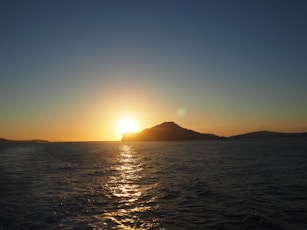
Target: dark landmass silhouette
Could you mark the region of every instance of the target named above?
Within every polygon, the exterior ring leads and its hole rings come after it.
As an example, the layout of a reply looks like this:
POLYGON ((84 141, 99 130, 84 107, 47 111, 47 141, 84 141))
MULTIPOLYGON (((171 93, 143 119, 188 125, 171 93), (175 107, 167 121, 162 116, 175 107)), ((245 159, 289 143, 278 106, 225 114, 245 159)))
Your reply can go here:
POLYGON ((251 132, 239 135, 228 137, 219 136, 214 134, 206 134, 200 133, 195 131, 180 127, 180 126, 173 122, 165 122, 155 126, 151 128, 144 129, 143 131, 136 133, 124 133, 122 137, 122 141, 173 141, 196 140, 207 140, 230 139, 256 139, 279 138, 306 137, 307 137, 307 132, 299 133, 285 133, 269 131, 263 131, 251 132))
MULTIPOLYGON (((151 128, 144 129, 143 131, 139 132, 131 133, 133 132, 124 133, 121 140, 125 142, 132 141, 199 141, 204 140, 237 139, 263 139, 286 138, 307 138, 307 132, 295 133, 288 133, 269 131, 262 131, 250 132, 242 134, 226 137, 215 135, 216 134, 201 133, 188 129, 182 127, 173 122, 164 122, 151 128)), ((7 143, 51 143, 46 140, 35 139, 31 140, 13 140, 2 138, 0 138, 0 144, 7 143)))
POLYGON ((45 140, 36 140, 38 139, 32 140, 9 140, 4 138, 0 138, 0 143, 49 143, 49 141, 45 140))
POLYGON ((171 141, 192 140, 207 140, 220 139, 225 138, 212 134, 204 134, 191 130, 180 127, 180 126, 173 122, 165 122, 163 123, 155 126, 151 128, 148 128, 138 133, 124 133, 122 139, 122 141, 171 141))
POLYGON ((307 132, 299 133, 288 133, 269 131, 258 131, 256 132, 251 132, 243 134, 232 136, 228 138, 233 139, 249 139, 254 138, 252 139, 261 138, 283 138, 302 137, 307 137, 307 132))

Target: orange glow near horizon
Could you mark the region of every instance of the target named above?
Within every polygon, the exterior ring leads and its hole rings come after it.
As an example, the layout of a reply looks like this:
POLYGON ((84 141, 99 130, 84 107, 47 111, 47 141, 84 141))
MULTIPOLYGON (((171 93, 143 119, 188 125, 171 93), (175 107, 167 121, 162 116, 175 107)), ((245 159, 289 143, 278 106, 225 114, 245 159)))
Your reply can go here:
POLYGON ((213 111, 210 113, 199 108, 196 110, 191 109, 193 105, 190 105, 189 113, 179 117, 177 104, 165 100, 161 103, 162 99, 150 96, 146 93, 138 95, 130 94, 126 93, 110 92, 100 95, 95 95, 96 100, 87 100, 71 108, 55 111, 53 113, 43 114, 38 113, 34 116, 26 116, 22 117, 18 120, 11 116, 1 123, 0 138, 16 140, 24 140, 39 139, 51 141, 120 141, 124 132, 139 132, 143 130, 154 126, 166 121, 172 121, 184 128, 191 129, 203 133, 210 133, 221 136, 229 136, 241 134, 249 132, 264 130, 282 132, 307 132, 307 124, 303 119, 299 120, 289 120, 281 118, 277 119, 273 116, 268 116, 267 119, 256 117, 238 118, 227 114, 217 113, 213 111))
POLYGON ((122 137, 123 132, 138 132, 144 130, 142 129, 150 128, 165 121, 173 121, 182 127, 194 130, 203 133, 210 133, 222 136, 229 136, 241 134, 249 132, 264 130, 282 132, 306 132, 307 126, 303 124, 298 126, 295 122, 284 123, 278 122, 269 124, 265 123, 261 125, 254 125, 247 122, 236 122, 231 125, 227 123, 222 123, 213 122, 209 124, 202 121, 186 120, 165 119, 157 117, 139 117, 143 119, 136 120, 131 115, 131 118, 113 116, 113 118, 106 119, 107 117, 92 119, 82 123, 79 119, 66 125, 62 122, 38 123, 35 125, 31 125, 33 123, 9 125, 10 124, 4 125, 0 131, 0 138, 15 140, 24 140, 39 139, 51 141, 120 141, 122 137))

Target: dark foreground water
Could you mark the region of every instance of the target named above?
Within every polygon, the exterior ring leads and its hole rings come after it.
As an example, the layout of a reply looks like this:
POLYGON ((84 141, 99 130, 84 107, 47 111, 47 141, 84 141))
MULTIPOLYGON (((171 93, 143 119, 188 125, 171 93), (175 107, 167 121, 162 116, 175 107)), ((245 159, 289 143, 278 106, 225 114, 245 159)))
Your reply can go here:
POLYGON ((307 139, 280 139, 280 140, 244 141, 174 142, 136 143, 105 142, 99 143, 59 143, 37 144, 0 144, 0 229, 294 229, 307 229, 307 139))

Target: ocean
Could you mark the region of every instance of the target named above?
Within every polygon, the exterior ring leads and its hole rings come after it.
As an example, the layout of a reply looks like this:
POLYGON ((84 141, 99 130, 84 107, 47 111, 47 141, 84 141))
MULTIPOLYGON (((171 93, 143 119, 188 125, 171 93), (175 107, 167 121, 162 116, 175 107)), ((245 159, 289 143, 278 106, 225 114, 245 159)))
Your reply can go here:
POLYGON ((307 229, 307 139, 290 138, 289 139, 245 140, 226 140, 183 142, 99 142, 61 143, 0 143, 0 229, 172 229, 287 229, 300 230, 307 229))

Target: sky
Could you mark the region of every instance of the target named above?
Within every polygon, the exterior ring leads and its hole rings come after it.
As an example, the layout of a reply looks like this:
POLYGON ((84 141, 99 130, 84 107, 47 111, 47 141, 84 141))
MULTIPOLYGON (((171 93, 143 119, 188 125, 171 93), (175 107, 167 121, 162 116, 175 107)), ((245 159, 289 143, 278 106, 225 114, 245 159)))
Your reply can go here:
POLYGON ((271 0, 244 1, 212 0, 205 1, 156 0, 128 1, 124 0, 100 1, 96 0, 72 1, 67 0, 33 1, 1 0, 0 5, 0 137, 11 139, 43 139, 53 141, 99 141, 120 140, 121 135, 116 127, 122 118, 128 116, 136 120, 138 131, 168 121, 173 121, 183 127, 206 133, 229 136, 252 131, 267 130, 286 132, 307 132, 307 1, 271 0))

